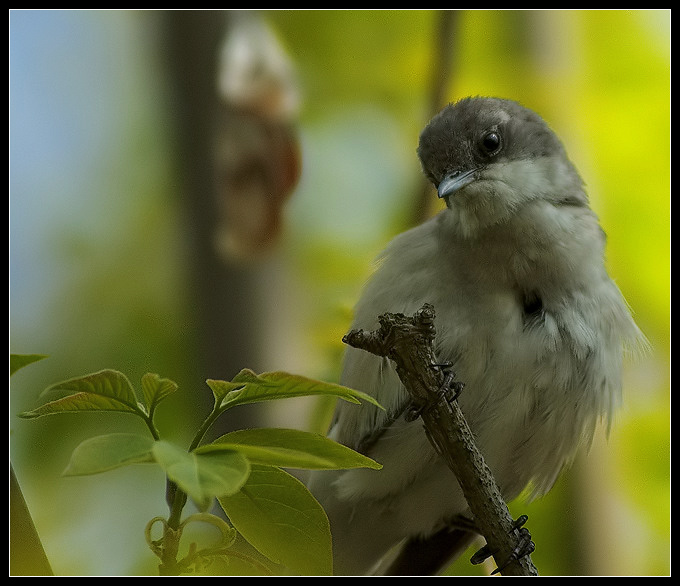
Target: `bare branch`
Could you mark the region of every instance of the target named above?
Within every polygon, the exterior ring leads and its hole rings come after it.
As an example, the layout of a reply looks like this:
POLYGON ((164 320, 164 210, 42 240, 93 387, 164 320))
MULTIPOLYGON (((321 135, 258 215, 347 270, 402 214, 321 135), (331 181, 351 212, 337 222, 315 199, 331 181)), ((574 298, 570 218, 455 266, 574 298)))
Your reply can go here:
POLYGON ((462 384, 453 382, 453 376, 437 363, 433 348, 435 333, 435 311, 431 305, 427 304, 412 316, 388 313, 379 316, 379 328, 371 333, 353 329, 342 340, 349 345, 393 360, 400 379, 412 398, 415 416, 421 416, 431 443, 456 476, 473 515, 477 529, 486 539, 487 545, 472 558, 473 563, 478 563, 490 555, 494 557, 502 574, 530 576, 538 574, 528 554, 534 549, 529 534, 521 525, 525 518, 518 522, 513 520, 491 473, 475 443, 472 433, 453 395, 462 388, 462 384))

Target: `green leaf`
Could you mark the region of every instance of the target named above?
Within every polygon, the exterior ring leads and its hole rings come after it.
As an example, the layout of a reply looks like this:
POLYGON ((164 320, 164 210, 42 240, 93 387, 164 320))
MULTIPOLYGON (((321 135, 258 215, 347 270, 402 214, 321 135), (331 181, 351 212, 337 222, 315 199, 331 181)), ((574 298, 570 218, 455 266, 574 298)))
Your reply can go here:
POLYGON ((197 561, 205 560, 205 564, 199 571, 201 576, 237 576, 241 577, 246 576, 268 576, 272 575, 271 567, 264 564, 262 556, 258 556, 259 560, 247 554, 236 551, 233 548, 224 550, 217 554, 206 553, 200 552, 201 559, 197 561))
POLYGON ((142 416, 146 415, 144 409, 138 402, 133 389, 127 377, 118 371, 109 370, 102 371, 81 377, 70 379, 54 385, 45 390, 43 394, 55 391, 64 391, 68 393, 65 397, 48 402, 33 410, 18 415, 24 418, 33 418, 54 413, 88 411, 113 411, 133 413, 142 416))
POLYGON ((302 575, 330 575, 332 571, 332 555, 330 526, 326 515, 321 506, 301 482, 286 472, 276 467, 253 465, 250 476, 240 491, 230 496, 217 498, 234 527, 259 551, 273 561, 282 564, 292 571, 302 575))
POLYGON ((10 375, 12 375, 18 370, 32 363, 43 359, 48 357, 46 355, 34 354, 10 354, 10 375))
POLYGON ((198 454, 184 450, 163 440, 154 442, 152 449, 153 456, 165 471, 168 477, 173 481, 196 502, 200 504, 206 503, 211 498, 235 493, 242 487, 250 472, 250 465, 246 457, 238 452, 230 451, 222 451, 203 454, 198 454))
POLYGON ((206 381, 208 385, 212 390, 217 404, 223 409, 243 404, 277 399, 316 395, 335 396, 352 403, 358 403, 364 401, 380 407, 374 398, 362 392, 335 384, 325 382, 283 372, 277 372, 263 373, 259 375, 248 369, 243 369, 231 382, 210 379, 206 381))
POLYGON ((291 468, 318 469, 341 469, 365 467, 376 469, 383 467, 373 460, 322 435, 292 429, 260 428, 235 431, 224 435, 213 442, 197 448, 196 452, 207 453, 217 450, 236 450, 246 455, 251 462, 261 464, 291 468))
POLYGON ((211 525, 219 530, 220 534, 220 540, 210 546, 210 550, 214 550, 231 547, 235 542, 237 535, 236 530, 223 519, 210 513, 199 512, 191 515, 184 520, 181 525, 184 529, 189 523, 200 522, 211 525))
POLYGON ((150 437, 128 433, 114 433, 90 438, 84 441, 76 447, 72 454, 68 465, 62 474, 71 476, 94 474, 114 469, 129 464, 154 461, 151 451, 154 441, 150 437))
POLYGON ((161 378, 158 374, 148 373, 143 376, 141 381, 142 385, 142 390, 145 402, 150 413, 156 407, 158 403, 177 390, 178 386, 175 382, 169 379, 161 378))

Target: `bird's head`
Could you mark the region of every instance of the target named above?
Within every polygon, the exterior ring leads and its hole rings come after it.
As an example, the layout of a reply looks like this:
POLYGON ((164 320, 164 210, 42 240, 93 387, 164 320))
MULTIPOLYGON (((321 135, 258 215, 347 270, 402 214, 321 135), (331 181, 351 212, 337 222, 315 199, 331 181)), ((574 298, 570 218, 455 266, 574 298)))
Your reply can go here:
POLYGON ((445 200, 448 208, 458 215, 460 229, 469 236, 484 228, 508 220, 528 203, 537 200, 544 200, 555 205, 588 205, 580 177, 568 159, 558 137, 537 114, 513 101, 494 98, 466 98, 446 107, 433 118, 421 133, 417 152, 425 175, 435 185, 439 197, 445 200))

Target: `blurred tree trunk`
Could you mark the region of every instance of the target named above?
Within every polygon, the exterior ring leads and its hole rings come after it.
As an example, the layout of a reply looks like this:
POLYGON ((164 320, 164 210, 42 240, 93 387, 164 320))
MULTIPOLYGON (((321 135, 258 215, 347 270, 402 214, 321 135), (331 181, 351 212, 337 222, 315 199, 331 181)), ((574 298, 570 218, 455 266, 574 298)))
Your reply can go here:
MULTIPOLYGON (((454 71, 455 62, 454 41, 460 26, 460 11, 454 10, 438 10, 434 19, 435 28, 432 35, 433 41, 430 78, 430 84, 427 90, 428 110, 427 108, 428 119, 433 117, 448 103, 455 100, 451 98, 451 80, 455 78, 454 71)), ((436 193, 431 183, 422 175, 420 181, 421 185, 419 193, 415 196, 413 211, 411 215, 411 225, 419 225, 433 214, 435 210, 436 193)))
MULTIPOLYGON (((174 141, 179 194, 182 206, 181 212, 186 232, 188 292, 195 321, 196 356, 186 358, 198 360, 197 371, 205 374, 205 378, 230 379, 242 368, 247 367, 257 370, 261 359, 257 328, 258 314, 257 277, 262 268, 248 264, 227 264, 219 256, 213 244, 218 215, 215 192, 214 140, 219 110, 216 82, 218 48, 230 17, 229 11, 164 11, 159 13, 161 27, 161 49, 165 60, 170 91, 170 118, 174 125, 174 141)), ((252 425, 256 412, 252 409, 238 409, 238 426, 252 425)), ((233 427, 226 414, 225 419, 218 422, 223 429, 233 427)), ((211 401, 211 396, 207 392, 200 400, 211 401)))

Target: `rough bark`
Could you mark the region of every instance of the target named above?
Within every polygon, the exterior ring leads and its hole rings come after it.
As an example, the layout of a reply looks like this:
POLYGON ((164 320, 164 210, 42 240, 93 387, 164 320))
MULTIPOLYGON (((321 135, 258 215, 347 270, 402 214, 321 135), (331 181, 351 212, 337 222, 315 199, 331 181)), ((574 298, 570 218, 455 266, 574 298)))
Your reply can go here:
POLYGON ((528 531, 520 526, 523 520, 515 521, 510 514, 492 475, 475 443, 473 435, 456 400, 456 394, 462 390, 462 384, 453 380, 453 375, 444 365, 438 364, 433 348, 435 335, 434 308, 427 304, 412 316, 388 313, 379 316, 379 328, 372 332, 353 330, 344 337, 344 343, 391 359, 402 382, 412 398, 414 417, 421 416, 431 443, 456 476, 473 515, 476 529, 486 538, 487 545, 472 558, 473 563, 478 563, 490 555, 495 558, 500 574, 532 576, 538 574, 529 556, 533 548, 528 531))

